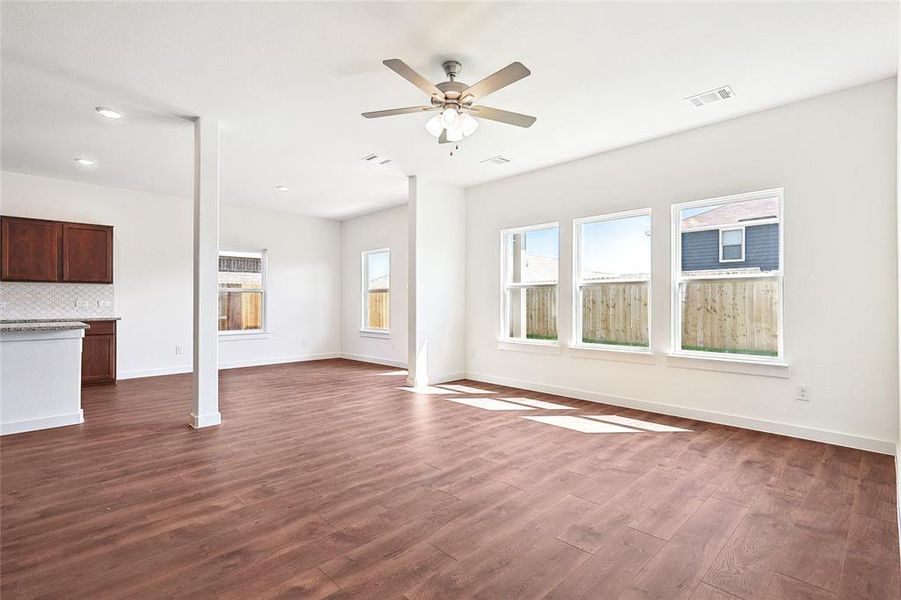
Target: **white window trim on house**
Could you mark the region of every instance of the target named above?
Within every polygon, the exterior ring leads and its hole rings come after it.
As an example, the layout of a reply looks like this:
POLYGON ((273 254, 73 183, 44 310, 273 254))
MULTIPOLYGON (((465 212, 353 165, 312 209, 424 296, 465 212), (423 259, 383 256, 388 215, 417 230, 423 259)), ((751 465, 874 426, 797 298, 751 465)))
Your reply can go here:
MULTIPOLYGON (((261 339, 267 339, 271 337, 271 333, 268 328, 269 301, 268 288, 268 249, 262 249, 254 251, 220 248, 217 255, 240 256, 250 258, 261 258, 261 289, 251 288, 241 290, 250 292, 259 291, 262 295, 262 328, 250 330, 230 330, 218 331, 219 341, 231 341, 261 339)), ((217 291, 226 290, 217 286, 217 291)))
POLYGON ((390 327, 393 320, 391 316, 390 306, 391 282, 391 253, 389 247, 361 251, 361 324, 359 332, 361 337, 381 339, 390 339, 391 333, 390 327), (368 258, 370 254, 388 253, 388 281, 389 305, 388 328, 371 328, 367 326, 369 321, 368 314, 369 272, 368 258))
POLYGON ((541 340, 522 338, 513 338, 508 335, 507 302, 508 290, 535 287, 557 286, 556 305, 559 307, 559 258, 560 253, 559 222, 549 222, 540 224, 502 229, 500 233, 500 297, 499 324, 497 340, 499 349, 511 349, 511 345, 516 344, 526 346, 552 348, 560 348, 559 331, 559 309, 558 307, 557 322, 558 340, 541 340), (507 236, 532 231, 556 228, 558 232, 558 269, 556 281, 517 283, 510 282, 507 276, 509 267, 507 263, 506 242, 507 236))
POLYGON ((784 210, 784 188, 774 188, 759 191, 673 204, 671 208, 672 212, 672 245, 671 249, 672 265, 671 296, 671 348, 667 356, 677 360, 683 358, 698 359, 723 363, 744 363, 756 365, 769 365, 781 370, 788 367, 785 357, 784 348, 784 275, 785 271, 784 244, 785 219, 784 210), (693 279, 711 279, 720 277, 730 279, 742 277, 775 277, 778 282, 777 331, 778 339, 777 356, 771 357, 683 350, 681 336, 682 324, 681 286, 683 282, 693 279), (777 197, 779 210, 778 218, 763 220, 753 224, 779 223, 779 270, 757 274, 704 275, 695 277, 682 275, 681 260, 681 234, 699 229, 681 229, 681 213, 683 209, 735 203, 770 198, 777 197))
MULTIPOLYGON (((740 226, 734 227, 730 226, 730 227, 719 228, 719 263, 745 262, 745 249, 746 235, 745 226, 740 226), (724 258, 723 253, 724 246, 723 241, 723 234, 729 231, 741 231, 741 241, 739 245, 741 250, 741 254, 739 258, 732 259, 724 258)), ((736 244, 731 244, 728 246, 732 246, 736 244)))
POLYGON ((648 347, 629 346, 612 344, 595 344, 582 342, 582 302, 581 288, 585 285, 599 282, 595 280, 587 282, 581 280, 581 226, 587 224, 639 216, 651 216, 651 244, 653 239, 653 220, 651 207, 601 215, 578 218, 573 220, 573 278, 573 310, 572 317, 573 331, 569 348, 577 350, 593 350, 639 354, 653 354, 653 341, 651 336, 652 328, 652 265, 647 278, 631 278, 603 280, 602 282, 611 283, 631 281, 646 281, 648 285, 648 347))

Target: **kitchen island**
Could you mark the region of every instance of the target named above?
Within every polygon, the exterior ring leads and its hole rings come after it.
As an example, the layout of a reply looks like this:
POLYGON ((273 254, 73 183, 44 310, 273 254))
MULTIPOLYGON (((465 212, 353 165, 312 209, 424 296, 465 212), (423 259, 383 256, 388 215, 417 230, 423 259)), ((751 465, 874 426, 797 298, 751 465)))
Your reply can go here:
POLYGON ((82 423, 84 419, 81 404, 81 376, 82 342, 88 324, 77 321, 57 321, 29 322, 0 322, 0 435, 5 435, 82 423))

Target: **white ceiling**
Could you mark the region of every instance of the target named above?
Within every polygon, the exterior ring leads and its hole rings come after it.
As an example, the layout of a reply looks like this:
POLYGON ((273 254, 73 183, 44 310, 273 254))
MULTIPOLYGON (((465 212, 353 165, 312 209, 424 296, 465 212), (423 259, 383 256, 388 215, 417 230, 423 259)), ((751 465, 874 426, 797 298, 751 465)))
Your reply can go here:
POLYGON ((897 6, 894 2, 804 3, 223 3, 3 2, 2 11, 2 165, 4 169, 188 197, 192 179, 192 129, 185 116, 204 115, 221 121, 222 201, 341 218, 406 201, 406 174, 425 174, 456 185, 468 186, 893 75, 897 69, 897 6), (453 158, 423 129, 427 114, 364 120, 360 112, 421 104, 427 96, 380 64, 385 58, 401 58, 434 82, 444 80, 440 62, 451 57, 464 63, 460 80, 471 84, 516 59, 531 69, 533 75, 487 98, 484 104, 538 116, 538 122, 529 130, 486 121, 453 158), (737 94, 735 100, 695 110, 683 97, 729 83, 737 94), (103 120, 92 111, 98 105, 115 106, 128 114, 120 123, 103 120), (380 167, 359 160, 371 152, 394 159, 390 166, 380 167), (500 153, 513 161, 503 167, 479 162, 500 153), (98 160, 90 170, 72 162, 77 155, 98 160), (288 193, 276 192, 275 185, 289 186, 288 193))

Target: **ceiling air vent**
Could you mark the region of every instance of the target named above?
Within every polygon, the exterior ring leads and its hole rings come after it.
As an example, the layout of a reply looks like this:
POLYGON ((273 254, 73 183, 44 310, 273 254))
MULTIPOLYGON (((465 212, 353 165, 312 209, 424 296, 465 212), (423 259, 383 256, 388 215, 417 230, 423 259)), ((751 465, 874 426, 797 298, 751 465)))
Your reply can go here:
POLYGON ((482 161, 481 160, 482 164, 489 163, 498 165, 502 165, 511 162, 509 159, 499 155, 482 161))
POLYGON ((373 153, 365 156, 361 158, 362 161, 383 166, 391 163, 392 159, 378 155, 373 153))
POLYGON ((685 99, 695 107, 700 107, 723 100, 728 100, 734 97, 734 93, 730 86, 722 86, 722 87, 688 97, 685 99))

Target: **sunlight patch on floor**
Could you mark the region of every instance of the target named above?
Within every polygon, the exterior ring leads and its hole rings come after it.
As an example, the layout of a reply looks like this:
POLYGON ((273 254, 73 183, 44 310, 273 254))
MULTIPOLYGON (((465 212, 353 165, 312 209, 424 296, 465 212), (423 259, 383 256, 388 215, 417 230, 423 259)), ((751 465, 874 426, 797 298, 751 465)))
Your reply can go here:
POLYGON ((448 395, 457 394, 458 392, 437 387, 431 386, 425 386, 420 388, 410 387, 401 387, 397 389, 417 394, 428 395, 440 395, 444 394, 448 395))
POLYGON ((641 433, 640 430, 632 429, 618 425, 580 417, 572 416, 525 416, 521 418, 572 430, 584 433, 641 433))
POLYGON ((517 397, 511 397, 509 398, 501 398, 502 400, 516 403, 541 409, 552 410, 577 410, 577 408, 559 404, 533 399, 517 397))
POLYGON ((408 370, 396 370, 394 371, 389 371, 385 372, 377 373, 377 375, 382 376, 408 376, 408 370))
POLYGON ((586 415, 587 418, 595 419, 610 423, 612 423, 654 432, 691 432, 691 430, 642 420, 615 415, 590 416, 586 415))
POLYGON ((454 390, 461 393, 472 394, 493 394, 497 392, 477 388, 459 384, 443 384, 439 386, 446 389, 454 390))
POLYGON ((482 409, 494 411, 513 411, 534 410, 533 408, 499 400, 492 398, 446 398, 450 401, 482 409))

